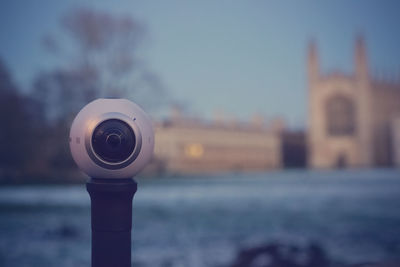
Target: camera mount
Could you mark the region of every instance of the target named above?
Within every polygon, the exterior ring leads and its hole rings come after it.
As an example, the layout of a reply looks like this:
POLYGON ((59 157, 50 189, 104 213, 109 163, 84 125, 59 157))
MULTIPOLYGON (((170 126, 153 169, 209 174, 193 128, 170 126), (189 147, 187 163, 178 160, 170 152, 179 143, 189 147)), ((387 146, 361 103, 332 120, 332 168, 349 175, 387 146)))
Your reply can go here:
POLYGON ((132 218, 132 203, 133 197, 137 190, 137 183, 132 179, 127 178, 121 179, 116 179, 92 178, 87 182, 86 187, 91 199, 91 217, 92 239, 92 267, 109 267, 113 266, 120 267, 131 267, 131 240, 132 218))

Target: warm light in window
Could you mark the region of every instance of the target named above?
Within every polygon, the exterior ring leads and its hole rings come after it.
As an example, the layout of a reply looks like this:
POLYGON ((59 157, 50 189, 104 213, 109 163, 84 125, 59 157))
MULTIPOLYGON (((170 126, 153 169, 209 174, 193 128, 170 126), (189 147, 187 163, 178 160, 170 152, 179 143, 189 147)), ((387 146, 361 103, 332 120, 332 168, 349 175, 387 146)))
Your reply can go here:
POLYGON ((186 156, 193 158, 198 158, 202 157, 204 153, 204 149, 202 145, 200 144, 189 144, 185 146, 185 152, 186 156))

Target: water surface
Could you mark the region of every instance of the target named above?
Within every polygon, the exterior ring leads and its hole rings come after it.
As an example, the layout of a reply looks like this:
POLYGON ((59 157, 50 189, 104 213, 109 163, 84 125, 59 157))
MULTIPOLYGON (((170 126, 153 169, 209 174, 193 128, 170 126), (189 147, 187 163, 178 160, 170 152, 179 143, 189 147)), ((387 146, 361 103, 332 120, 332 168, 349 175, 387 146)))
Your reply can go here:
MULTIPOLYGON (((286 171, 263 173, 251 173, 152 179, 139 179, 139 188, 134 200, 133 217, 133 256, 134 266, 229 266, 241 248, 274 242, 299 245, 315 242, 321 245, 333 260, 351 263, 400 259, 400 190, 400 170, 364 170, 359 171, 329 171, 322 172, 300 171, 286 171)), ((55 186, 9 186, 0 188, 0 266, 60 266, 90 266, 90 201, 83 185, 55 186)))

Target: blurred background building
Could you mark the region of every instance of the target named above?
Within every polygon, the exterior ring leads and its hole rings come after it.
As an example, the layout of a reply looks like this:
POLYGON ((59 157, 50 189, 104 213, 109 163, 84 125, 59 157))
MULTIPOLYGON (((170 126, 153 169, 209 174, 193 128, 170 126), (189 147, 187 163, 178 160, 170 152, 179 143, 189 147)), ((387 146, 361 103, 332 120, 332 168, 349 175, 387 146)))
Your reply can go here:
POLYGON ((392 166, 394 162, 395 147, 393 142, 395 136, 400 134, 395 132, 392 126, 396 118, 400 117, 400 79, 380 79, 373 76, 369 71, 368 61, 365 44, 363 38, 359 37, 356 42, 354 60, 354 72, 349 74, 338 72, 325 74, 320 72, 317 48, 314 42, 309 45, 308 59, 309 91, 309 127, 308 131, 309 159, 309 166, 315 168, 358 167, 392 166))
POLYGON ((262 117, 256 116, 249 122, 238 122, 234 120, 225 120, 220 117, 211 122, 207 122, 199 119, 186 117, 178 110, 174 109, 172 116, 167 120, 157 123, 155 128, 156 132, 155 141, 155 162, 153 167, 162 172, 183 173, 201 173, 227 171, 258 171, 281 168, 282 163, 281 140, 280 135, 284 126, 283 122, 277 119, 272 121, 268 126, 264 121, 262 117))
POLYGON ((400 116, 398 116, 393 122, 393 124, 391 128, 391 132, 393 133, 393 139, 394 157, 394 165, 398 167, 400 167, 400 116))
POLYGON ((354 72, 349 74, 341 72, 321 73, 316 43, 311 42, 308 49, 309 107, 309 126, 306 132, 299 131, 295 132, 285 129, 283 121, 276 119, 267 126, 262 117, 256 116, 247 122, 240 123, 217 116, 213 122, 206 122, 202 120, 185 117, 179 110, 175 109, 168 120, 157 123, 156 128, 155 168, 160 171, 183 173, 227 171, 263 170, 291 167, 306 167, 307 161, 310 168, 323 168, 386 167, 400 164, 400 131, 398 123, 400 116, 400 80, 379 78, 370 74, 364 39, 358 36, 355 46, 354 72))

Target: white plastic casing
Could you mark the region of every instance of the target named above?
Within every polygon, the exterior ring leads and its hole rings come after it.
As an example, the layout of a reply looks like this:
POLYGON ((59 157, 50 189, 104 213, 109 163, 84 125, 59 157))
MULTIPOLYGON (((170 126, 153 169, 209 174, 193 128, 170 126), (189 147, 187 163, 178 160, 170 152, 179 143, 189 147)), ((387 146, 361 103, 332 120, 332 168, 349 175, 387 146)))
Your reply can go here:
POLYGON ((150 118, 137 104, 125 99, 98 99, 88 104, 78 113, 73 122, 71 127, 69 140, 71 153, 74 160, 81 170, 93 178, 131 178, 144 168, 147 163, 152 159, 154 147, 154 132, 150 118), (98 124, 107 119, 118 119, 127 123, 132 129, 136 138, 136 143, 134 151, 129 159, 121 163, 116 164, 104 162, 93 151, 91 139, 94 130, 98 124))

